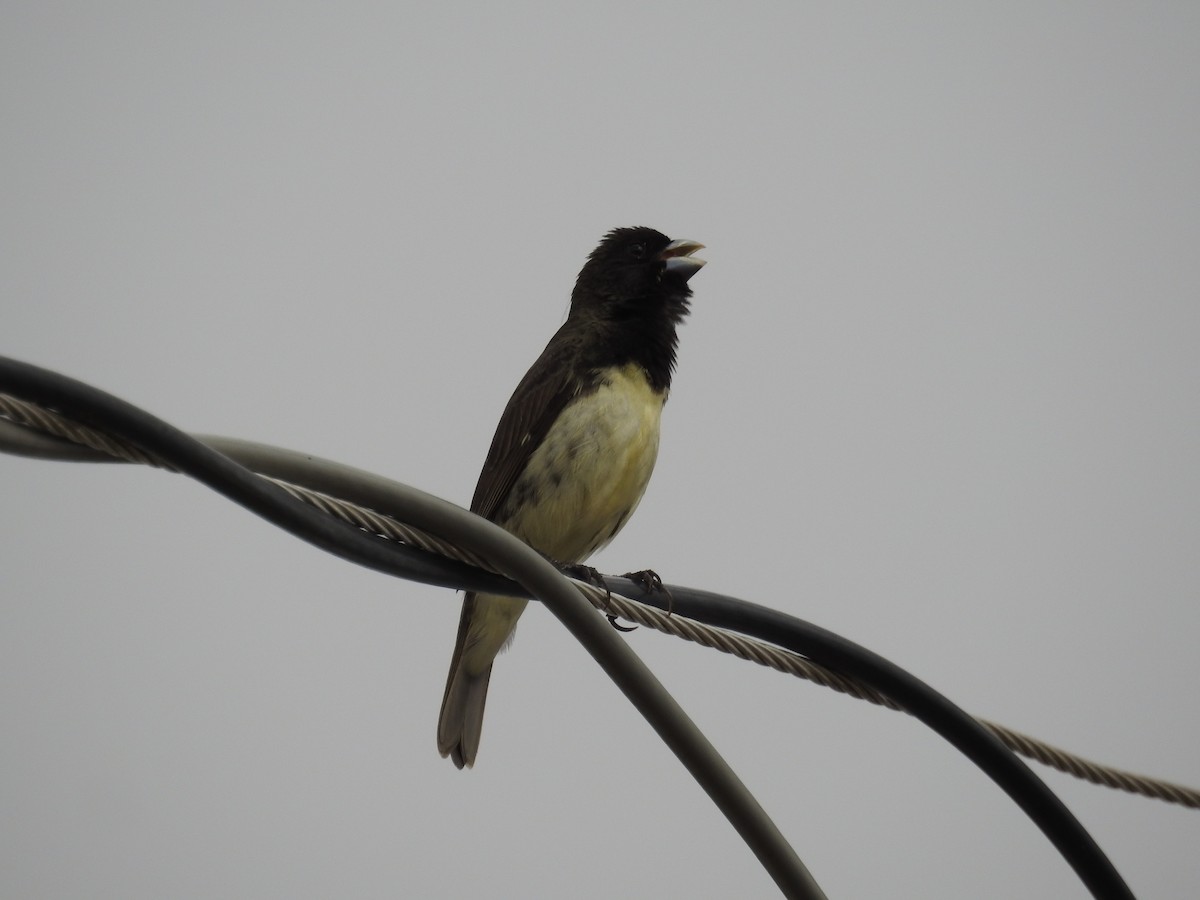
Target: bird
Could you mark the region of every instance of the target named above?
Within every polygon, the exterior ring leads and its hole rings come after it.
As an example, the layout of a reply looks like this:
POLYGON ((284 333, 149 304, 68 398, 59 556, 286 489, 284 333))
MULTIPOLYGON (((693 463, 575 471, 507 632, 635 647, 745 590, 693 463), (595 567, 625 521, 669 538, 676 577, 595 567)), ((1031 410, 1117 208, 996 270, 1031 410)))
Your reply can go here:
MULTIPOLYGON (((649 227, 622 227, 609 231, 587 258, 575 282, 567 317, 513 392, 499 421, 470 505, 471 511, 493 522, 560 565, 580 564, 615 538, 639 504, 654 468, 659 446, 660 415, 670 389, 677 354, 677 328, 689 311, 691 277, 707 263, 691 255, 705 246, 693 240, 673 240, 649 227)), ((467 592, 465 596, 437 728, 438 751, 461 769, 474 766, 479 746, 486 698, 494 659, 510 642, 526 599, 467 592)))

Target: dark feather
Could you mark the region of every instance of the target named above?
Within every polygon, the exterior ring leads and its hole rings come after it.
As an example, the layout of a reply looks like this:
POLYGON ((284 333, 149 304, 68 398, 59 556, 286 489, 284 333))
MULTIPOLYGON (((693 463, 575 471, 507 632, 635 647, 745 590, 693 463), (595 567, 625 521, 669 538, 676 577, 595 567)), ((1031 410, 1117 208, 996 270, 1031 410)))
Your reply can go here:
POLYGON ((561 411, 580 390, 581 384, 574 361, 579 352, 579 341, 571 339, 575 324, 569 321, 562 326, 515 390, 502 415, 477 484, 470 508, 472 512, 494 521, 535 448, 539 446, 561 411))

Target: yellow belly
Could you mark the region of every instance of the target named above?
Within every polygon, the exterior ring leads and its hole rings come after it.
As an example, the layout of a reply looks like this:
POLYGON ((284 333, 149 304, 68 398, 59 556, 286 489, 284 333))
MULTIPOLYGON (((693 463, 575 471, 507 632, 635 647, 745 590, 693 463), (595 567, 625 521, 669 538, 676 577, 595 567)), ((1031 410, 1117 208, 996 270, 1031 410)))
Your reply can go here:
MULTIPOLYGON (((657 458, 661 411, 666 396, 651 389, 641 368, 629 366, 609 372, 600 388, 572 403, 560 416, 532 457, 508 497, 514 509, 497 523, 558 563, 580 563, 609 542, 633 513, 643 495, 657 458)), ((485 671, 501 648, 510 641, 517 622, 527 603, 524 599, 477 594, 461 663, 466 672, 475 676, 485 671)))
POLYGON ((560 562, 581 562, 612 540, 636 508, 646 488, 657 457, 661 411, 666 395, 652 390, 641 367, 631 365, 609 371, 599 388, 568 405, 534 453, 510 495, 526 499, 501 525, 543 553, 560 562))

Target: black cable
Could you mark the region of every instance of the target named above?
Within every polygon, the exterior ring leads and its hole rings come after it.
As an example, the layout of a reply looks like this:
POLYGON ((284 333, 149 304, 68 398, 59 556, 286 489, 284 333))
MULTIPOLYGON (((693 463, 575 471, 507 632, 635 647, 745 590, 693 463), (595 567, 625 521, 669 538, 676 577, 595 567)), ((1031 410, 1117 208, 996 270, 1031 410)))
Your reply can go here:
MULTIPOLYGON (((498 527, 454 505, 411 488, 337 464, 321 461, 336 480, 368 476, 392 492, 398 508, 407 511, 406 521, 482 556, 493 565, 502 564, 567 627, 667 744, 734 827, 786 897, 798 900, 824 900, 824 893, 767 814, 722 757, 630 647, 609 628, 565 577, 530 547, 498 527)), ((78 422, 119 437, 297 535, 344 558, 387 572, 395 568, 389 554, 408 547, 374 537, 352 526, 336 529, 313 528, 312 516, 342 525, 186 434, 119 399, 53 372, 0 357, 0 389, 13 386, 8 392, 57 411, 78 422)), ((289 466, 304 458, 301 454, 287 454, 289 466)))
POLYGON ((198 440, 121 399, 61 374, 0 356, 0 383, 9 393, 58 412, 79 423, 119 437, 149 453, 275 525, 328 552, 377 571, 432 585, 457 589, 511 592, 512 582, 465 563, 447 559, 421 549, 376 537, 311 507, 198 440))
MULTIPOLYGON (((1088 832, 1039 778, 975 719, 921 681, 884 658, 829 631, 776 610, 710 592, 669 585, 674 613, 776 644, 869 685, 892 698, 972 760, 1030 815, 1096 897, 1133 897, 1127 885, 1088 832)), ((442 586, 475 589, 482 574, 489 590, 529 597, 529 593, 508 581, 409 547, 402 564, 394 552, 403 545, 380 541, 365 558, 358 551, 364 533, 348 525, 330 533, 327 525, 344 525, 292 498, 201 443, 116 398, 57 374, 0 357, 0 387, 11 385, 9 392, 63 413, 74 420, 120 436, 182 469, 207 485, 305 539, 340 556, 392 574, 442 586), (271 503, 262 501, 254 487, 269 488, 271 503), (301 531, 292 520, 296 512, 306 521, 301 531), (198 475, 191 462, 204 460, 198 475), (470 580, 455 580, 461 570, 470 580)), ((356 484, 355 476, 377 477, 334 464, 341 474, 314 482, 303 477, 306 456, 285 451, 277 470, 264 472, 386 512, 389 505, 404 509, 404 498, 387 498, 387 482, 356 484)), ((640 584, 624 578, 606 578, 611 590, 665 609, 664 595, 645 592, 640 584)), ((259 472, 271 467, 274 449, 245 443, 245 448, 256 448, 259 472)), ((224 441, 232 454, 243 457, 237 441, 224 441)))
MULTIPOLYGON (((905 710, 948 741, 996 782, 1042 830, 1096 897, 1130 898, 1134 896, 1110 860, 1074 815, 1034 772, 976 719, 921 680, 880 655, 819 626, 765 606, 706 591, 667 585, 674 614, 775 644, 868 685, 901 704, 905 710)), ((626 597, 664 609, 669 608, 665 596, 628 579, 604 577, 609 589, 626 597)))

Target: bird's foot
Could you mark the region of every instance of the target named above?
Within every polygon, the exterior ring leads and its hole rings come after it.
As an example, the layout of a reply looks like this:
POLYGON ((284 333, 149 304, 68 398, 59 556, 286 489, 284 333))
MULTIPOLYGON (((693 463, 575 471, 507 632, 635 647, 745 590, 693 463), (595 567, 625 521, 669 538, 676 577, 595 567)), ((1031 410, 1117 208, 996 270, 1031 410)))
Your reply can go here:
POLYGON ((603 577, 595 568, 581 564, 562 565, 562 570, 568 576, 592 585, 605 591, 605 600, 602 608, 610 624, 615 629, 622 632, 628 632, 636 630, 636 626, 632 627, 625 627, 618 624, 615 615, 609 612, 611 600, 611 592, 603 577))
POLYGON ((665 595, 667 615, 671 615, 673 611, 673 598, 669 590, 663 583, 659 575, 652 570, 647 569, 636 572, 625 573, 623 577, 627 578, 639 585, 646 594, 661 593, 665 595))
POLYGON ((602 575, 593 567, 582 564, 562 564, 561 569, 567 576, 605 591, 605 599, 603 609, 607 610, 611 601, 611 593, 602 575))

